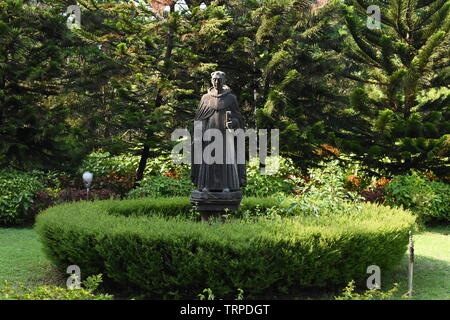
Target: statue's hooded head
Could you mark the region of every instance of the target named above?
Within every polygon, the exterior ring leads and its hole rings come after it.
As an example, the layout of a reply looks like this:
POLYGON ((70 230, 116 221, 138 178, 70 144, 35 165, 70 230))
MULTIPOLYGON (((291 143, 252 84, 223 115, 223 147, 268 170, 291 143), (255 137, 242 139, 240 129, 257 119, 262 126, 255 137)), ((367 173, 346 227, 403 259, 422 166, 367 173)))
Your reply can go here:
POLYGON ((226 79, 226 75, 224 72, 220 71, 216 71, 212 73, 211 74, 211 81, 213 86, 217 91, 221 91, 223 88, 225 84, 226 79))

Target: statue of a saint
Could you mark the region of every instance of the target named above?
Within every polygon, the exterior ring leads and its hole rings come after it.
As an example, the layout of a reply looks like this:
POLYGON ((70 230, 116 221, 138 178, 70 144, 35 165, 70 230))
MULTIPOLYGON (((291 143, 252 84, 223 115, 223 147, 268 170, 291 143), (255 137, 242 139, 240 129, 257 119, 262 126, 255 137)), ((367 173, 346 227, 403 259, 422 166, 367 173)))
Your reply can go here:
POLYGON ((208 90, 208 93, 204 94, 198 108, 195 119, 195 126, 201 126, 202 147, 196 149, 194 145, 192 154, 193 156, 191 176, 193 182, 199 191, 204 193, 211 192, 221 192, 226 193, 239 191, 241 187, 246 186, 246 180, 245 163, 239 163, 237 156, 237 152, 244 152, 244 148, 237 149, 237 140, 234 134, 235 130, 240 129, 244 129, 244 121, 239 109, 237 98, 229 87, 225 85, 225 72, 217 71, 211 74, 213 87, 208 90), (220 146, 221 150, 215 149, 212 153, 204 152, 208 145, 215 143, 215 146, 220 146), (194 160, 196 152, 197 154, 197 159, 201 159, 201 164, 194 160), (208 129, 213 129, 210 137, 208 139, 208 129), (221 139, 216 136, 220 133, 221 139))

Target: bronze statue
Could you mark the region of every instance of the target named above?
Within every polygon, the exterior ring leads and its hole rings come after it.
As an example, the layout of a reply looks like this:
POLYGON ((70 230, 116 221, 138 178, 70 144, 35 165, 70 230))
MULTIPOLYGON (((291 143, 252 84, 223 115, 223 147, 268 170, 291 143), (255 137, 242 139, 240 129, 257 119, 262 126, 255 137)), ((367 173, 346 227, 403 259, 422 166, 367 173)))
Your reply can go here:
POLYGON ((209 89, 207 93, 203 95, 195 116, 195 126, 201 127, 201 148, 196 148, 195 144, 199 139, 194 136, 194 141, 193 145, 191 178, 198 190, 193 191, 191 200, 198 205, 201 211, 222 211, 227 208, 235 211, 239 206, 242 195, 240 188, 246 186, 246 180, 245 163, 239 163, 236 153, 245 151, 237 148, 237 140, 234 134, 236 129, 244 129, 244 120, 240 112, 237 99, 229 87, 225 85, 225 72, 217 71, 211 74, 213 87, 209 89), (215 142, 218 147, 211 153, 206 152, 215 142))

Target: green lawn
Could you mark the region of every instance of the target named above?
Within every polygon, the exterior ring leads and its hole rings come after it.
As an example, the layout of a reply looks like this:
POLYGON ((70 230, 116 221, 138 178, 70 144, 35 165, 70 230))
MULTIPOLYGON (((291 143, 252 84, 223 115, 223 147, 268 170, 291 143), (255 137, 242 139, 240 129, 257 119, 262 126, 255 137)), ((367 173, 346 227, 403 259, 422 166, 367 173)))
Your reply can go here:
MULTIPOLYGON (((33 229, 9 229, 0 228, 0 282, 7 280, 13 282, 21 282, 31 286, 43 284, 64 284, 64 276, 55 271, 43 252, 37 236, 33 229)), ((414 294, 413 299, 450 299, 450 226, 429 228, 424 232, 414 235, 415 247, 414 286, 414 294)), ((382 290, 389 289, 394 282, 400 283, 398 298, 407 291, 407 256, 406 253, 402 263, 394 272, 386 275, 382 274, 382 290)))
MULTIPOLYGON (((427 231, 414 235, 415 258, 413 284, 413 299, 425 300, 440 299, 450 299, 450 226, 440 227, 428 228, 427 231)), ((408 258, 406 254, 401 265, 392 273, 381 279, 383 288, 383 280, 386 287, 389 283, 400 282, 399 291, 399 296, 407 291, 408 258)))
POLYGON ((0 228, 0 282, 7 280, 11 282, 20 282, 32 286, 42 284, 54 284, 59 283, 60 275, 54 271, 51 264, 43 253, 41 244, 36 233, 33 229, 25 228, 18 229, 12 228, 0 228))

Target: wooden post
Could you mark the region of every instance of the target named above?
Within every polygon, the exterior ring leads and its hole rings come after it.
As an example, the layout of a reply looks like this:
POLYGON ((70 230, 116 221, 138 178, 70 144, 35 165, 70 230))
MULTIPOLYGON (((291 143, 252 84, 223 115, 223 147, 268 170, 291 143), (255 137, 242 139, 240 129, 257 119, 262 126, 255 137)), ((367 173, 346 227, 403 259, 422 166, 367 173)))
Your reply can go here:
POLYGON ((410 230, 409 235, 409 254, 408 273, 408 296, 411 297, 412 297, 413 284, 413 276, 414 256, 414 244, 412 236, 412 232, 410 230))

